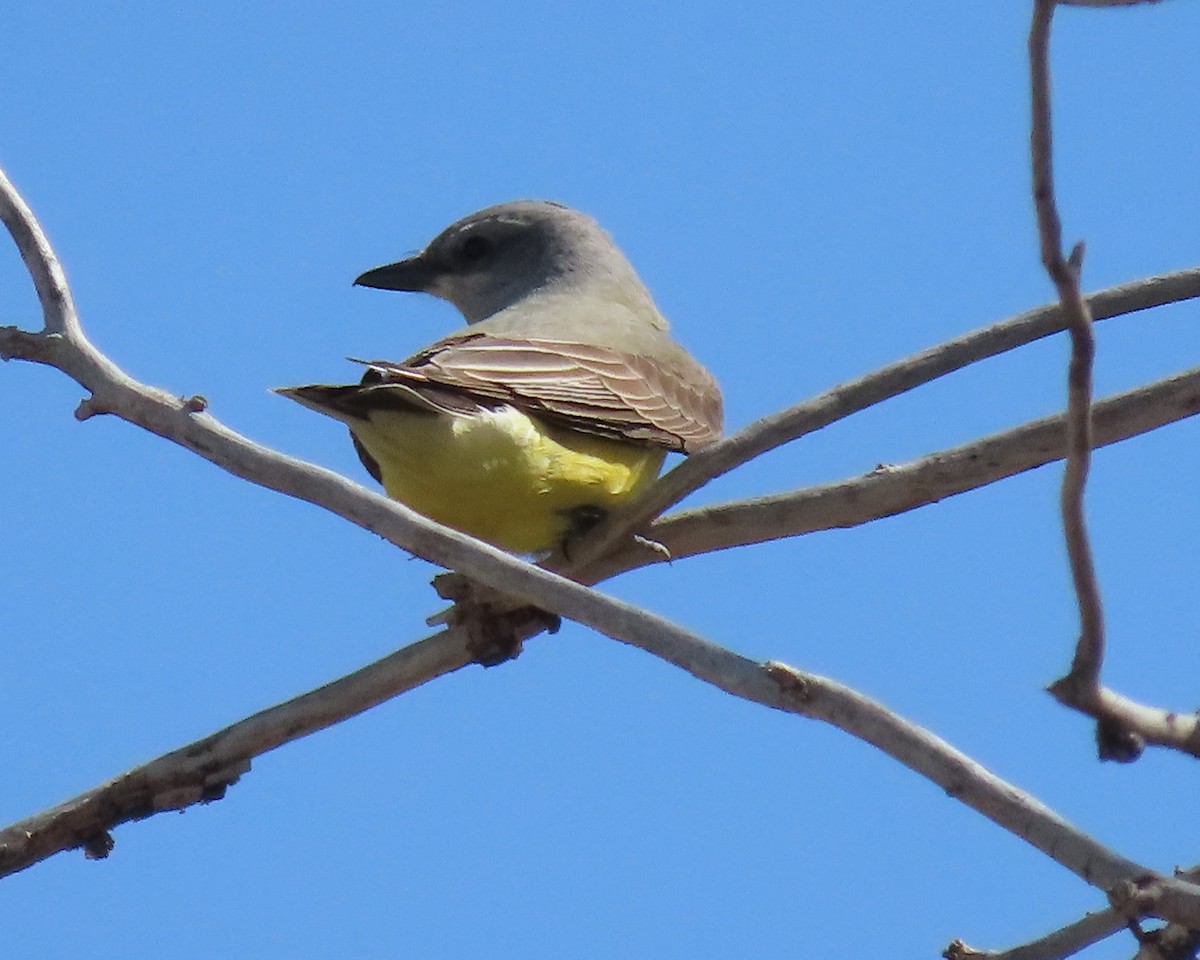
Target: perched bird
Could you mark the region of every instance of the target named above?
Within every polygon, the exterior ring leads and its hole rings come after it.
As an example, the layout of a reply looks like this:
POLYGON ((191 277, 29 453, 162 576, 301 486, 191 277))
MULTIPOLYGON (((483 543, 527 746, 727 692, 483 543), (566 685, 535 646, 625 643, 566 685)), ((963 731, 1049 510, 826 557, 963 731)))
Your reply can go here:
POLYGON ((713 378, 668 334, 668 325, 628 261, 594 219, 554 202, 520 201, 487 208, 450 225, 416 256, 363 273, 354 283, 380 289, 425 292, 449 301, 461 311, 469 325, 402 362, 370 361, 360 384, 294 386, 277 392, 348 425, 360 459, 389 496, 442 523, 516 553, 538 554, 558 547, 643 490, 658 475, 667 451, 690 453, 720 437, 723 399, 713 378))

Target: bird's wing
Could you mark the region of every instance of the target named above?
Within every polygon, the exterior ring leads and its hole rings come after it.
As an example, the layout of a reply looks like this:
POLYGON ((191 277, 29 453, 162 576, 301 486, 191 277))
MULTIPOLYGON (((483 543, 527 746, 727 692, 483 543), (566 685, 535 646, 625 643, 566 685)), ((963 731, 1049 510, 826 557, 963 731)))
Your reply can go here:
POLYGON ((524 411, 577 430, 661 446, 680 452, 692 452, 720 437, 723 417, 721 395, 713 377, 678 347, 663 351, 665 357, 631 353, 600 345, 547 339, 529 339, 468 333, 439 341, 403 363, 370 360, 364 384, 373 387, 402 386, 427 404, 452 412, 461 412, 463 403, 506 402, 524 411))

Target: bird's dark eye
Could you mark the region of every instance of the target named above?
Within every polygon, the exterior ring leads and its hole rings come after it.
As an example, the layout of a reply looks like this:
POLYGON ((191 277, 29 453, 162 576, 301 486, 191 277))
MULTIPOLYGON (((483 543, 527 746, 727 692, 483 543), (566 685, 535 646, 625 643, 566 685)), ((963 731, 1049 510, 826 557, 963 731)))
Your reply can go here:
POLYGON ((465 239, 460 249, 460 255, 463 262, 470 264, 477 263, 486 257, 492 250, 492 242, 484 236, 478 235, 472 235, 465 239))

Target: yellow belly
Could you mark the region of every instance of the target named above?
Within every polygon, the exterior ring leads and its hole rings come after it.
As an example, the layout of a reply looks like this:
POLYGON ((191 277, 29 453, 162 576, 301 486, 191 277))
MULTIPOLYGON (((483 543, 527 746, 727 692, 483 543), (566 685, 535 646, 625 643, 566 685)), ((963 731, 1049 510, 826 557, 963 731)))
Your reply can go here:
POLYGON ((508 406, 467 416, 438 415, 421 412, 383 411, 372 413, 369 422, 353 421, 350 429, 379 465, 386 494, 432 519, 516 553, 535 554, 556 548, 595 513, 608 512, 638 494, 657 476, 666 453, 658 449, 552 428, 508 406))

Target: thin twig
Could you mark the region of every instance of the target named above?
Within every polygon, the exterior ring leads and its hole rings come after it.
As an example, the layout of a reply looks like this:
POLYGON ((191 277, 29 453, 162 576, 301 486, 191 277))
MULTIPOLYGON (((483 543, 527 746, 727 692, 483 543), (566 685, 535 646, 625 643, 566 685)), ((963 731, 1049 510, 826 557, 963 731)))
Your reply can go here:
POLYGON ((1109 908, 1085 917, 1045 936, 1006 950, 994 951, 972 949, 960 940, 952 942, 942 954, 948 960, 1062 960, 1079 952, 1094 944, 1126 929, 1128 921, 1115 910, 1109 908))
POLYGON ((0 831, 0 877, 15 873, 59 852, 81 847, 94 857, 106 855, 113 845, 108 832, 123 823, 217 799, 250 768, 251 760, 279 746, 346 719, 377 704, 471 663, 472 656, 466 631, 447 631, 409 646, 325 686, 251 716, 197 742, 171 752, 65 802, 0 831))
POLYGON ((48 240, 32 212, 4 172, 0 169, 0 222, 4 223, 13 239, 30 275, 43 310, 43 334, 76 337, 80 334, 79 322, 64 271, 48 240))
POLYGON ((1059 5, 1068 6, 1101 8, 1106 7, 1128 7, 1146 5, 1154 5, 1162 0, 1058 0, 1059 5))
POLYGON ((1070 673, 1054 685, 1061 690, 1070 689, 1070 698, 1089 703, 1096 696, 1104 654, 1104 626, 1101 602, 1084 515, 1083 504, 1091 454, 1091 413, 1092 371, 1095 348, 1091 318, 1079 284, 1083 253, 1083 244, 1077 244, 1068 258, 1063 258, 1061 223, 1055 200, 1049 58, 1049 41, 1056 0, 1035 0, 1028 45, 1031 81, 1031 158, 1033 190, 1042 261, 1058 292, 1070 332, 1072 348, 1068 374, 1068 423, 1067 458, 1061 493, 1061 509, 1065 540, 1080 616, 1080 633, 1070 673))

